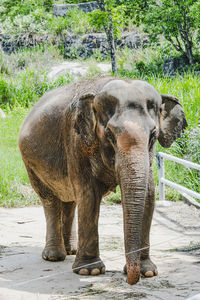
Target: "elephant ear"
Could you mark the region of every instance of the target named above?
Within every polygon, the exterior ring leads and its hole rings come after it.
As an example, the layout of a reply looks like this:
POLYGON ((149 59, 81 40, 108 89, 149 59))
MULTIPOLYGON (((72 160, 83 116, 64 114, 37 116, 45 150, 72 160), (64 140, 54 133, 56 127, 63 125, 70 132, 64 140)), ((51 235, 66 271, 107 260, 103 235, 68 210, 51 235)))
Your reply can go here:
POLYGON ((167 95, 163 94, 162 96, 161 94, 162 100, 161 112, 160 121, 160 130, 158 140, 161 145, 162 146, 166 148, 170 147, 174 140, 180 137, 182 133, 187 126, 188 125, 185 116, 184 112, 180 103, 178 99, 170 95, 167 95))
POLYGON ((81 138, 85 144, 89 147, 91 147, 94 142, 96 137, 95 134, 96 121, 93 109, 93 102, 95 95, 96 94, 90 93, 81 96, 78 101, 77 106, 75 120, 74 128, 77 133, 81 136, 81 138))

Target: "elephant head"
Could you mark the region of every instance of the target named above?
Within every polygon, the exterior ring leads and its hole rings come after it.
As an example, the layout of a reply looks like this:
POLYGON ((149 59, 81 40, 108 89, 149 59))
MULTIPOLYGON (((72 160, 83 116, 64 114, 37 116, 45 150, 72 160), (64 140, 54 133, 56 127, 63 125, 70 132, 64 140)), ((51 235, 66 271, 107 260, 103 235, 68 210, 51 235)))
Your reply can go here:
POLYGON ((144 81, 136 80, 127 80, 113 79, 104 85, 98 93, 85 95, 80 98, 79 105, 81 114, 77 113, 77 123, 76 128, 86 146, 90 148, 98 141, 100 154, 102 159, 103 165, 115 174, 116 182, 120 185, 122 198, 124 222, 124 236, 128 282, 130 284, 134 284, 139 280, 140 272, 140 253, 138 250, 141 244, 141 238, 142 222, 146 195, 148 186, 149 170, 151 166, 154 148, 155 143, 157 139, 163 147, 169 147, 172 143, 181 133, 187 125, 184 113, 179 101, 175 97, 167 95, 161 95, 150 85, 144 81))

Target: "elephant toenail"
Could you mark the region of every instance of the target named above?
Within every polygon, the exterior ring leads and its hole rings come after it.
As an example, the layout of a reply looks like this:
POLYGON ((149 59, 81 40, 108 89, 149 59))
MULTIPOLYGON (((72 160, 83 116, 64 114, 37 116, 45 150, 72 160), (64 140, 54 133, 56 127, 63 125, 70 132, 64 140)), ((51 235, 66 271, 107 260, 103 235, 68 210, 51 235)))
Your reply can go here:
POLYGON ((153 277, 154 275, 152 271, 148 271, 145 273, 145 277, 153 277))
POLYGON ((88 275, 89 273, 87 269, 82 269, 79 271, 79 275, 88 275))
POLYGON ((106 269, 104 268, 106 267, 102 267, 101 272, 101 274, 105 274, 106 269))
POLYGON ((158 271, 156 269, 154 272, 155 277, 156 276, 158 275, 158 271))
POLYGON ((91 271, 91 275, 96 276, 94 275, 99 275, 100 274, 100 270, 96 268, 91 271))

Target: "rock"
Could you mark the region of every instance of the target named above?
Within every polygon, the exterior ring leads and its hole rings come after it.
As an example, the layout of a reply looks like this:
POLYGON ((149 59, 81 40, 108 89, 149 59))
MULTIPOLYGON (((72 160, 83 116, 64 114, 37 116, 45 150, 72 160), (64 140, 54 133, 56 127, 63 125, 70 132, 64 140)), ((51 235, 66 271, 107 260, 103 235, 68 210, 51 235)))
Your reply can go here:
POLYGON ((173 58, 169 58, 164 60, 163 67, 163 73, 166 75, 175 75, 176 73, 176 71, 178 71, 182 69, 189 64, 187 58, 181 57, 175 57, 173 58))
MULTIPOLYGON (((107 41, 106 35, 103 33, 90 33, 90 34, 71 36, 69 36, 64 40, 65 58, 70 58, 74 55, 77 57, 86 58, 92 56, 95 50, 99 49, 98 50, 103 57, 105 58, 109 53, 109 47, 107 41)), ((115 44, 117 48, 122 48, 126 46, 131 49, 135 49, 142 45, 143 46, 147 44, 148 42, 147 36, 143 36, 138 34, 136 34, 133 32, 127 33, 127 32, 122 34, 122 38, 119 40, 115 40, 115 44)))
POLYGON ((86 13, 90 12, 99 8, 98 3, 94 1, 91 2, 75 4, 59 4, 53 5, 52 10, 53 14, 56 16, 66 16, 68 11, 68 10, 78 8, 76 9, 82 10, 86 13))
POLYGON ((139 48, 139 47, 141 44, 141 38, 139 34, 136 34, 132 33, 128 35, 125 38, 125 43, 127 47, 132 48, 139 48))
MULTIPOLYGON (((67 58, 75 58, 79 57, 83 59, 92 56, 97 49, 101 55, 105 58, 109 55, 109 48, 106 37, 105 33, 89 33, 91 34, 79 35, 69 35, 65 38, 63 38, 64 50, 65 50, 64 57, 67 58)), ((0 35, 0 46, 4 52, 9 54, 23 48, 30 48, 34 47, 43 43, 55 44, 59 44, 61 40, 56 39, 49 35, 42 35, 29 34, 25 35, 20 35, 17 37, 6 35, 0 35)), ((131 32, 122 33, 121 39, 115 41, 116 48, 122 48, 126 46, 132 49, 136 49, 140 46, 144 46, 148 43, 148 39, 146 35, 142 35, 131 32)))
POLYGON ((6 115, 0 107, 0 118, 4 118, 2 119, 6 118, 6 115))
POLYGON ((0 35, 0 45, 3 51, 9 54, 18 50, 22 48, 31 48, 44 43, 52 43, 52 37, 47 35, 32 35, 34 34, 21 35, 17 36, 17 37, 9 35, 2 35, 4 34, 0 35))

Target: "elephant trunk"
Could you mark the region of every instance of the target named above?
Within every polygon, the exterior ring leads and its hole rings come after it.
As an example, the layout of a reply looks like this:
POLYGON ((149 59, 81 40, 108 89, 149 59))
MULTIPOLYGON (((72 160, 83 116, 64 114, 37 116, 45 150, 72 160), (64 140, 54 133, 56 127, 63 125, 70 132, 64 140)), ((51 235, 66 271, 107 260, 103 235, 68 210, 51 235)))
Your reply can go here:
POLYGON ((132 285, 137 283, 139 279, 140 275, 140 251, 136 251, 141 247, 141 238, 142 222, 144 210, 145 199, 148 181, 149 165, 149 158, 148 151, 143 148, 138 147, 136 148, 132 147, 126 154, 121 151, 120 150, 117 156, 117 171, 121 190, 123 210, 124 224, 124 238, 126 258, 127 278, 127 282, 132 285))

